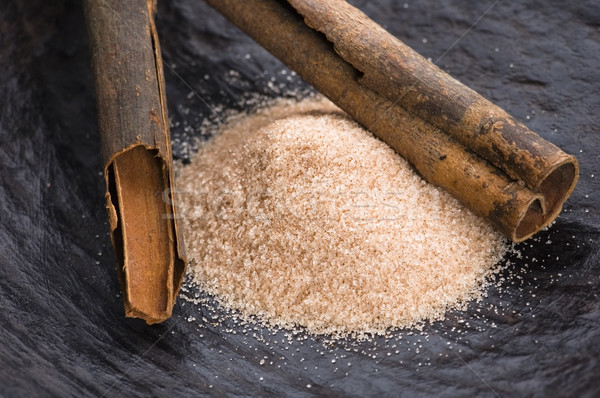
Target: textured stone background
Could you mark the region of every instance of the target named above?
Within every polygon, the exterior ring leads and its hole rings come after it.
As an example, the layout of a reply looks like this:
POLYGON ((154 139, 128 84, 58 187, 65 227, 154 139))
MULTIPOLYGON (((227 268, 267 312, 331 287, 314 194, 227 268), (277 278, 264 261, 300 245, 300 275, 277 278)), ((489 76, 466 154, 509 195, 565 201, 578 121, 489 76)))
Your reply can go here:
MULTIPOLYGON (((425 327, 426 334, 396 331, 391 338, 361 343, 343 342, 326 347, 310 336, 301 343, 282 343, 283 334, 265 331, 231 334, 227 325, 210 325, 211 312, 179 301, 173 319, 151 328, 142 322, 124 318, 106 222, 93 85, 80 1, 29 1, 0 3, 0 315, 0 396, 98 396, 235 395, 460 396, 598 396, 600 367, 600 137, 597 130, 600 120, 600 3, 593 0, 570 2, 551 0, 499 1, 480 19, 494 2, 461 0, 353 1, 372 18, 466 84, 507 109, 535 131, 579 157, 582 168, 580 182, 556 224, 533 241, 518 245, 524 256, 506 272, 514 276, 490 290, 484 302, 472 304, 467 312, 453 312, 446 321, 425 327)), ((242 108, 245 99, 257 93, 270 97, 306 89, 301 81, 284 70, 282 65, 198 0, 161 0, 157 22, 162 42, 175 156, 187 160, 204 119, 216 117, 207 105, 242 108)))

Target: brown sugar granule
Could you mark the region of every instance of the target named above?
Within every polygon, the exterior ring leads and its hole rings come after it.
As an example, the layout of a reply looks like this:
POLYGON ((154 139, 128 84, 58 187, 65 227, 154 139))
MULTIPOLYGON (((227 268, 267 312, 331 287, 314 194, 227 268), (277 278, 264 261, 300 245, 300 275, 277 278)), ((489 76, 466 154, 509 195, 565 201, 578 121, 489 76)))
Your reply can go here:
POLYGON ((471 213, 448 194, 422 180, 405 160, 327 101, 314 99, 299 102, 283 100, 254 114, 230 119, 218 135, 202 146, 190 165, 179 168, 177 182, 181 200, 180 211, 194 281, 226 307, 283 327, 302 326, 312 333, 341 335, 383 332, 387 329, 413 326, 427 320, 440 320, 447 310, 464 306, 469 300, 481 298, 484 282, 492 273, 506 250, 504 239, 481 219, 471 213))

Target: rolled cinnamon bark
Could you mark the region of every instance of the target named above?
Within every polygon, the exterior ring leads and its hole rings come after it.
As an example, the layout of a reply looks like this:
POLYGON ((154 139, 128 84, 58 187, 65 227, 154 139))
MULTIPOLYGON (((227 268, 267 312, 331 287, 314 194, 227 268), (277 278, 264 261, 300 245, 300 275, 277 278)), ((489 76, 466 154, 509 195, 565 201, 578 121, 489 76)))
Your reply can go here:
POLYGON ((178 229, 173 186, 172 161, 161 57, 153 19, 154 3, 150 0, 85 0, 85 13, 95 78, 106 190, 106 204, 109 216, 112 242, 118 259, 118 274, 122 289, 126 316, 143 318, 148 323, 161 322, 171 316, 173 306, 184 275, 185 261, 183 241, 178 229))
POLYGON ((361 73, 360 83, 449 134, 462 144, 502 170, 513 179, 524 182, 531 189, 542 194, 544 198, 541 204, 545 212, 557 216, 563 203, 573 190, 576 183, 579 168, 576 159, 531 131, 500 108, 438 68, 344 0, 288 0, 305 19, 306 24, 325 34, 337 53, 361 73))
MULTIPOLYGON (((458 139, 440 128, 441 122, 429 119, 449 118, 457 112, 445 109, 445 105, 441 102, 426 113, 420 113, 398 100, 403 94, 413 100, 419 98, 418 87, 410 79, 406 89, 406 78, 398 83, 389 83, 391 87, 405 87, 406 93, 382 88, 384 80, 371 84, 367 73, 344 58, 344 53, 323 34, 305 24, 302 16, 286 3, 274 0, 205 0, 212 6, 321 92, 409 161, 427 181, 442 187, 452 194, 475 213, 487 219, 510 239, 517 242, 525 240, 547 225, 559 214, 562 203, 574 187, 578 173, 577 161, 550 144, 543 144, 549 153, 547 163, 538 159, 541 155, 536 151, 539 142, 546 142, 538 137, 523 148, 507 152, 503 163, 509 163, 524 156, 523 151, 530 153, 539 166, 530 168, 536 170, 546 167, 546 176, 522 179, 509 176, 503 169, 513 170, 513 166, 499 167, 464 145, 465 139, 458 139), (563 159, 564 163, 553 161, 554 157, 563 159)), ((332 9, 329 2, 290 1, 320 31, 323 17, 329 23, 356 25, 337 30, 337 40, 351 42, 365 40, 367 44, 372 36, 360 31, 375 29, 379 34, 388 33, 363 16, 346 20, 332 9)), ((386 44, 373 44, 378 60, 402 56, 395 53, 390 55, 386 44)), ((465 91, 465 101, 477 98, 475 93, 449 77, 452 91, 465 91)), ((389 80, 386 60, 380 67, 373 61, 372 68, 384 79, 389 80)), ((494 120, 489 132, 480 135, 485 136, 501 135, 499 122, 494 120)), ((347 52, 354 54, 364 50, 364 46, 348 46, 347 52)), ((435 94, 441 98, 448 90, 442 84, 435 94)), ((401 64, 399 70, 410 78, 412 69, 404 70, 401 64)), ((432 88, 440 80, 432 74, 424 76, 434 79, 432 88)), ((434 96, 432 92, 424 90, 421 95, 434 96)), ((505 147, 516 147, 516 143, 511 141, 505 147)))

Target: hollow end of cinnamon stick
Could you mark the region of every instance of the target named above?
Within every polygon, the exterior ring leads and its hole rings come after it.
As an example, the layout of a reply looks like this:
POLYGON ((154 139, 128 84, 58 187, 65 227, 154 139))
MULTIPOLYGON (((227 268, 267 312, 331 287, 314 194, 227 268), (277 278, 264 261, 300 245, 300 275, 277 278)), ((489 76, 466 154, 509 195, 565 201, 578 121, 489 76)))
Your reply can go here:
POLYGON ((159 155, 157 150, 138 145, 116 155, 108 166, 106 176, 108 189, 107 201, 113 232, 113 243, 119 263, 118 274, 124 297, 124 308, 127 316, 141 318, 150 324, 164 321, 171 316, 173 304, 183 275, 184 263, 177 255, 174 249, 175 232, 173 222, 173 215, 168 201, 163 200, 169 188, 169 179, 165 162, 159 155))
POLYGON ((539 231, 553 222, 561 212, 563 204, 573 191, 577 182, 579 173, 579 165, 576 159, 572 156, 568 156, 560 163, 551 168, 547 173, 540 181, 538 187, 534 190, 539 196, 532 199, 521 207, 521 211, 514 226, 507 228, 503 231, 513 242, 521 242, 529 238, 534 235, 539 231))
POLYGON ((572 156, 568 156, 565 160, 548 170, 546 175, 540 181, 537 188, 535 190, 539 192, 544 196, 546 207, 545 211, 550 214, 560 212, 562 205, 570 195, 576 186, 579 176, 579 165, 576 159, 572 156))
POLYGON ((579 165, 574 157, 569 157, 549 171, 546 176, 542 178, 536 191, 542 195, 543 200, 537 200, 529 205, 510 237, 514 242, 522 242, 535 234, 541 229, 547 226, 558 217, 562 209, 562 205, 570 195, 574 189, 578 180, 579 172, 579 165))

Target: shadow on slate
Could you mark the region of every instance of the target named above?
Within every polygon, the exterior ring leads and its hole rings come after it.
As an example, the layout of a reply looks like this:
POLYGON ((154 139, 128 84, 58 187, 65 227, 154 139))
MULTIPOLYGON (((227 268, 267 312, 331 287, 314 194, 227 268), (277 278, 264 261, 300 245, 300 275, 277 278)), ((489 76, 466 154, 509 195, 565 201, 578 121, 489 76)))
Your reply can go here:
MULTIPOLYGON (((0 6, 0 325, 0 396, 200 396, 204 395, 371 396, 598 396, 600 367, 600 136, 596 130, 600 122, 600 7, 592 0, 566 5, 561 1, 498 2, 469 34, 454 43, 494 2, 473 3, 467 0, 403 2, 389 0, 352 2, 426 57, 439 61, 440 66, 526 123, 533 130, 579 157, 582 168, 580 182, 556 224, 537 238, 517 246, 523 254, 502 276, 513 276, 489 289, 487 297, 464 312, 451 312, 446 321, 425 326, 425 333, 403 331, 368 342, 343 341, 324 348, 321 340, 309 336, 301 342, 284 343, 285 332, 256 331, 232 334, 226 325, 211 325, 207 310, 179 300, 172 319, 155 327, 124 317, 105 215, 93 84, 80 1, 3 2, 0 6)), ((157 22, 163 46, 174 152, 176 159, 189 161, 191 141, 201 137, 200 125, 215 106, 243 108, 241 99, 253 93, 273 97, 294 91, 307 91, 307 87, 262 49, 201 2, 190 0, 160 1, 157 22)))

